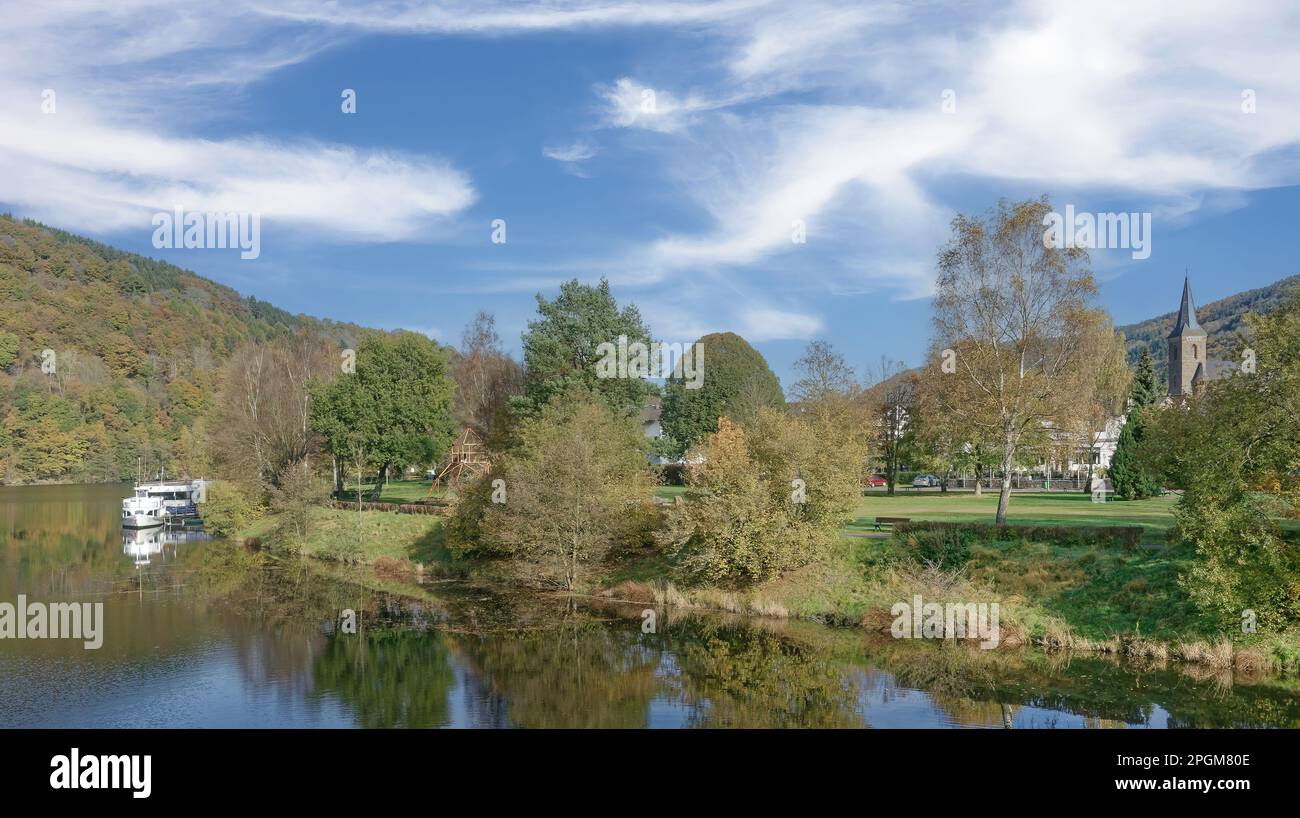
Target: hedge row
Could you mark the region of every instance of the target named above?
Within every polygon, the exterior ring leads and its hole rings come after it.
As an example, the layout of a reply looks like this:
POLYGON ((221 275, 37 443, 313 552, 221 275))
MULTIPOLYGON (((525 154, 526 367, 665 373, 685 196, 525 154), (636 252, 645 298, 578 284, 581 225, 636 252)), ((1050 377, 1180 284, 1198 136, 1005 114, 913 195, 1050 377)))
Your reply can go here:
POLYGON ((895 524, 894 530, 901 533, 912 532, 944 532, 966 534, 984 540, 1000 541, 1021 539, 1063 546, 1092 546, 1135 549, 1141 544, 1144 529, 1140 526, 1071 526, 1007 525, 967 522, 917 521, 895 524))

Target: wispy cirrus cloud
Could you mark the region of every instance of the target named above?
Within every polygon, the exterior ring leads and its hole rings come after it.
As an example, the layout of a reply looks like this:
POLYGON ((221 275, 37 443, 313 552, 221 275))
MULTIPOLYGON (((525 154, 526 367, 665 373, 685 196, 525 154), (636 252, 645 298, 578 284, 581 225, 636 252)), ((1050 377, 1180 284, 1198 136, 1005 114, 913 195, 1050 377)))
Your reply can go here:
POLYGON ((587 178, 588 175, 582 163, 595 157, 599 151, 592 143, 584 139, 579 139, 574 142, 566 145, 554 145, 544 147, 542 152, 545 157, 560 162, 566 171, 581 178, 587 178))
POLYGON ((107 8, 79 2, 0 8, 6 49, 0 52, 0 92, 10 104, 0 114, 0 197, 60 223, 111 229, 134 223, 141 208, 170 208, 183 196, 196 208, 257 210, 328 239, 376 241, 410 238, 470 207, 478 194, 467 172, 445 157, 265 136, 254 131, 209 140, 181 127, 204 110, 176 107, 176 89, 215 86, 234 94, 260 79, 367 34, 492 38, 568 31, 673 34, 675 48, 646 50, 587 89, 595 112, 539 149, 577 175, 597 151, 610 167, 649 168, 681 211, 699 215, 606 242, 603 254, 535 260, 537 281, 554 279, 554 270, 605 269, 646 285, 670 282, 694 297, 674 299, 675 321, 702 326, 704 310, 761 332, 743 311, 768 310, 778 334, 817 329, 818 310, 805 306, 820 294, 887 291, 908 298, 929 291, 933 256, 966 183, 994 190, 1066 190, 1149 202, 1147 209, 1187 219, 1214 196, 1300 181, 1300 52, 1294 46, 1300 10, 1281 0, 1234 4, 1196 0, 1174 6, 1102 0, 1079 6, 1039 0, 1013 0, 974 8, 958 2, 861 4, 850 0, 679 2, 483 2, 220 3, 124 0, 107 8), (39 93, 53 86, 61 92, 58 116, 39 115, 39 93), (1256 113, 1244 113, 1240 98, 1248 89, 1258 101, 1256 113), (800 223, 807 242, 791 240, 800 223))
POLYGON ((0 33, 7 44, 0 56, 0 95, 15 102, 0 109, 0 198, 52 223, 99 232, 128 230, 151 231, 150 214, 179 205, 190 211, 259 212, 267 221, 327 241, 395 241, 422 236, 430 225, 466 209, 477 196, 468 174, 437 156, 257 134, 207 139, 178 131, 200 118, 211 97, 191 93, 198 85, 237 90, 285 67, 298 63, 345 39, 342 32, 313 30, 272 17, 255 4, 125 0, 112 6, 77 2, 17 8, 12 3, 0 7, 0 33))
POLYGON ((256 212, 269 221, 345 241, 392 241, 416 237, 430 220, 451 215, 469 206, 476 194, 467 176, 441 160, 381 151, 362 151, 346 146, 243 138, 218 141, 160 136, 137 129, 112 127, 70 112, 25 119, 0 113, 0 177, 4 178, 2 198, 24 205, 39 217, 100 232, 128 229, 148 230, 151 213, 180 205, 191 211, 256 212))
MULTIPOLYGON (((652 72, 596 88, 609 127, 656 131, 666 139, 636 145, 657 154, 686 197, 712 217, 703 229, 655 238, 644 255, 669 269, 744 268, 777 258, 798 265, 800 249, 789 241, 794 220, 806 222, 809 243, 833 244, 831 257, 847 261, 828 286, 851 289, 854 279, 921 295, 929 286, 929 264, 952 211, 943 179, 983 179, 1000 186, 1079 190, 1146 199, 1150 209, 1186 209, 1197 191, 1232 191, 1300 182, 1300 163, 1276 160, 1278 150, 1294 155, 1300 147, 1300 107, 1284 102, 1300 98, 1300 54, 1292 44, 1300 23, 1300 10, 1281 1, 1246 5, 1196 2, 1174 8, 1109 1, 1076 6, 1027 0, 990 7, 980 22, 956 5, 887 4, 871 8, 830 2, 754 13, 730 36, 732 56, 659 89, 652 72), (637 109, 637 93, 650 87, 667 103, 657 115, 637 109), (1269 104, 1248 115, 1241 106, 1246 89, 1269 104), (954 106, 941 108, 946 92, 954 106)), ((681 77, 665 65, 665 77, 681 77)))

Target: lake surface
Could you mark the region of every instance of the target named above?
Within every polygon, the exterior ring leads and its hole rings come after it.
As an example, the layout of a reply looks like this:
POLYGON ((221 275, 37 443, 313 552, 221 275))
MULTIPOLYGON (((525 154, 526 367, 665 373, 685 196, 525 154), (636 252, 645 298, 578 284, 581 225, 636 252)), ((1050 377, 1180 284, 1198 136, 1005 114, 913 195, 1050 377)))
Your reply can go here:
POLYGON ((1139 667, 1106 659, 1024 651, 981 651, 948 645, 903 643, 808 623, 657 611, 656 633, 642 633, 641 606, 593 606, 562 597, 500 593, 455 582, 407 583, 400 593, 377 593, 361 586, 357 570, 269 558, 204 536, 122 532, 118 503, 130 486, 96 486, 0 487, 0 600, 90 601, 104 603, 103 646, 89 651, 76 640, 0 639, 0 727, 960 727, 1007 728, 1300 726, 1300 686, 1292 679, 1201 672, 1176 666, 1139 667), (358 632, 340 629, 345 609, 357 612, 358 632))

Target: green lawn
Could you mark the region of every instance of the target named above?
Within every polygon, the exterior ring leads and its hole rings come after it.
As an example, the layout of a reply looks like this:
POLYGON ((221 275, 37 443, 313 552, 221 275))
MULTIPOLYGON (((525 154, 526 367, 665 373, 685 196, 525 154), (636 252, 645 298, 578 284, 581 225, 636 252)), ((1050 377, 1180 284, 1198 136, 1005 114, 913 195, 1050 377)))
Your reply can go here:
MULTIPOLYGON (((1109 500, 1104 503, 1093 503, 1090 495, 1070 492, 1013 493, 1009 503, 1008 523, 1031 525, 1140 525, 1147 529, 1148 539, 1163 541, 1163 532, 1173 525, 1172 509, 1177 499, 1175 495, 1138 501, 1109 500)), ((845 528, 852 531, 871 530, 875 516, 907 517, 918 520, 993 522, 996 513, 998 497, 997 492, 987 492, 978 497, 969 492, 901 491, 891 497, 882 489, 872 489, 854 509, 854 521, 845 528)))
MULTIPOLYGON (((379 500, 380 502, 403 503, 409 503, 426 499, 429 491, 430 482, 426 480, 409 479, 387 481, 379 500)), ((345 482, 344 491, 340 499, 349 500, 355 500, 356 482, 349 483, 345 482)), ((374 487, 373 483, 362 483, 362 489, 363 499, 368 501, 372 499, 369 495, 374 487)), ((441 486, 434 492, 433 497, 438 498, 445 497, 448 493, 445 487, 441 486)))
MULTIPOLYGON (((292 539, 292 544, 304 555, 334 560, 369 562, 381 557, 427 563, 437 561, 441 556, 440 533, 441 519, 435 516, 377 512, 360 512, 329 508, 311 508, 309 514, 308 534, 305 540, 292 539)), ((280 535, 278 528, 283 520, 277 514, 263 518, 239 533, 239 539, 250 537, 267 540, 272 544, 289 543, 291 534, 280 535)))

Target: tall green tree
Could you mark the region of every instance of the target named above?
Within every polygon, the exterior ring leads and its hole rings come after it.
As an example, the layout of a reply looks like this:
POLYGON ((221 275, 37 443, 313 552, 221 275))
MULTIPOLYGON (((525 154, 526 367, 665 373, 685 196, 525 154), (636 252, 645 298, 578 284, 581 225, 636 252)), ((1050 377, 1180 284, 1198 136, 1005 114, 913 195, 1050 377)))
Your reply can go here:
POLYGON ((392 469, 409 464, 433 464, 442 457, 454 436, 455 426, 451 411, 454 388, 445 351, 437 344, 423 335, 407 332, 368 335, 356 349, 355 372, 346 372, 327 385, 313 388, 312 428, 324 437, 327 449, 341 461, 379 469, 374 494, 377 498, 392 469))
POLYGON ((649 382, 637 377, 615 378, 598 378, 597 364, 602 359, 601 344, 618 344, 620 336, 625 336, 628 343, 650 344, 650 333, 635 305, 629 304, 620 309, 611 292, 608 281, 603 278, 597 286, 585 285, 574 279, 561 285, 559 294, 553 301, 537 295, 538 319, 530 322, 522 340, 525 366, 523 399, 519 404, 526 413, 535 415, 556 396, 571 394, 576 388, 588 393, 615 412, 629 414, 640 409, 646 398, 655 391, 649 382))
POLYGON ((1193 600, 1224 627, 1236 629, 1252 611, 1262 631, 1278 630, 1300 624, 1300 550, 1278 521, 1300 517, 1300 350, 1300 297, 1296 297, 1267 316, 1247 316, 1251 340, 1250 356, 1257 366, 1209 381, 1204 392, 1163 410, 1155 410, 1139 450, 1141 464, 1163 477, 1165 484, 1184 491, 1176 507, 1177 535, 1196 546, 1195 564, 1181 579, 1193 600))
POLYGON ((1162 384, 1156 369, 1153 358, 1149 349, 1143 348, 1134 375, 1130 398, 1134 405, 1143 408, 1151 407, 1158 403, 1162 395, 1162 384))
POLYGON ((1115 496, 1121 500, 1142 499, 1159 495, 1162 489, 1159 478, 1145 469, 1139 461, 1138 452, 1150 414, 1160 397, 1160 382, 1149 350, 1143 349, 1134 375, 1129 401, 1129 411, 1117 443, 1117 447, 1111 461, 1110 475, 1115 496))
POLYGON ((779 380, 762 355, 741 336, 730 332, 706 334, 694 343, 701 349, 704 374, 699 387, 692 389, 684 375, 667 379, 662 407, 661 423, 673 457, 679 457, 687 449, 700 443, 717 430, 719 418, 726 416, 742 422, 753 416, 760 407, 781 408, 786 402, 779 380))

